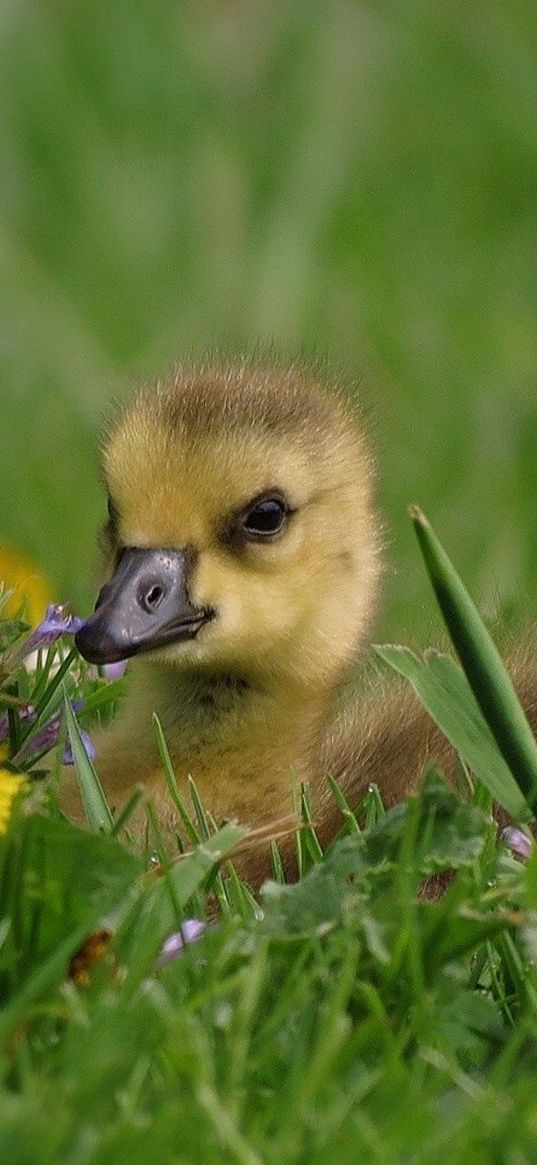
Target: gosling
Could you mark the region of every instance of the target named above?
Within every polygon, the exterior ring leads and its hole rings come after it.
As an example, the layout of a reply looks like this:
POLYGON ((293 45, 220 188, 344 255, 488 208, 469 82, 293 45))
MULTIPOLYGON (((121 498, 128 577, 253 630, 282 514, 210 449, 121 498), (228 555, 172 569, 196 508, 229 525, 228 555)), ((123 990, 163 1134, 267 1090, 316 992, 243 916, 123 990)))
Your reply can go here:
MULTIPOLYGON (((326 773, 337 776, 350 803, 357 806, 372 781, 379 783, 385 803, 394 803, 415 787, 429 759, 451 765, 449 748, 411 694, 398 689, 371 708, 357 707, 355 698, 336 716, 347 682, 370 628, 379 586, 381 525, 374 503, 374 466, 364 426, 338 389, 298 363, 289 366, 215 363, 182 369, 141 392, 112 425, 103 445, 103 474, 108 494, 108 520, 104 532, 106 581, 93 614, 76 637, 81 654, 96 665, 130 658, 127 696, 115 722, 97 737, 97 770, 111 806, 119 812, 139 782, 144 784, 165 834, 174 837, 175 817, 155 743, 152 713, 160 718, 180 788, 193 776, 205 805, 217 822, 232 818, 252 827, 266 826, 293 811, 293 782, 309 784, 320 840, 327 843, 342 825, 339 811, 327 789, 326 773)), ((268 853, 252 850, 240 871, 256 885, 269 873, 268 853)), ((80 818, 79 798, 71 778, 64 787, 63 806, 80 818)), ((293 845, 283 845, 284 865, 293 874, 293 845)), ((145 814, 139 814, 138 829, 143 831, 145 814)))

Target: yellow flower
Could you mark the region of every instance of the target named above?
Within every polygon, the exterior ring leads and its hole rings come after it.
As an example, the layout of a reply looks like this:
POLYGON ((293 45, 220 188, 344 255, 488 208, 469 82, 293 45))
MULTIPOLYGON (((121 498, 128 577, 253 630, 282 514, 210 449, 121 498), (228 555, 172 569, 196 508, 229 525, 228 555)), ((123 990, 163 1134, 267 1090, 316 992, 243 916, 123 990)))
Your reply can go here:
POLYGON ((19 792, 26 784, 24 777, 13 773, 6 769, 0 768, 0 834, 6 833, 12 811, 14 802, 19 792))
POLYGON ((39 623, 48 604, 52 602, 52 589, 47 579, 32 562, 16 551, 3 544, 0 548, 0 594, 2 582, 5 589, 15 591, 7 605, 2 610, 2 614, 6 616, 13 616, 20 607, 23 600, 27 602, 28 621, 34 626, 39 623))

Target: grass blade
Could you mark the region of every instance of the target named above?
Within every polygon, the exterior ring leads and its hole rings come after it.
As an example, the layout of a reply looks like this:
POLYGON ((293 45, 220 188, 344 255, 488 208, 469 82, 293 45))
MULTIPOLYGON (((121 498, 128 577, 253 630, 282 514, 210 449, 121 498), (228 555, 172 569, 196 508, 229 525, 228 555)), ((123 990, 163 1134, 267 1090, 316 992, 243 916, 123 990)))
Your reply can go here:
POLYGON ((349 804, 338 783, 334 777, 328 774, 327 779, 329 786, 337 805, 346 821, 349 823, 350 831, 359 834, 362 832, 356 816, 349 804))
POLYGON ((410 512, 426 567, 451 638, 480 708, 502 754, 532 811, 537 812, 537 744, 515 690, 496 647, 473 602, 426 518, 416 506, 410 512))
POLYGON ((149 881, 122 924, 117 940, 118 948, 128 970, 126 982, 128 989, 139 981, 147 972, 166 937, 183 922, 182 914, 189 901, 208 876, 215 865, 220 863, 246 835, 247 830, 234 824, 228 823, 195 850, 183 856, 169 868, 163 871, 163 876, 149 881))
POLYGON ((285 873, 279 849, 275 841, 270 841, 270 848, 273 880, 282 885, 286 883, 285 873))
POLYGON ((193 777, 189 775, 188 780, 189 791, 194 808, 202 840, 205 841, 211 836, 211 830, 208 816, 206 812, 198 789, 193 777))
POLYGON ((144 794, 145 790, 143 785, 137 785, 123 807, 113 820, 111 832, 114 836, 118 836, 122 829, 126 828, 132 816, 144 794))
POLYGON ((49 683, 43 696, 35 708, 35 718, 27 732, 22 735, 21 744, 27 744, 40 728, 43 724, 49 711, 56 691, 69 671, 74 660, 78 653, 76 647, 73 648, 64 659, 57 672, 49 683))
POLYGON ((187 837, 191 844, 196 845, 202 840, 202 836, 195 826, 185 804, 180 792, 161 724, 157 714, 153 713, 152 717, 156 735, 157 745, 169 794, 177 810, 185 828, 187 837))
POLYGON ((88 823, 92 830, 97 831, 111 832, 113 828, 113 818, 96 772, 86 752, 79 728, 66 693, 64 693, 64 702, 66 722, 72 750, 74 765, 88 823))

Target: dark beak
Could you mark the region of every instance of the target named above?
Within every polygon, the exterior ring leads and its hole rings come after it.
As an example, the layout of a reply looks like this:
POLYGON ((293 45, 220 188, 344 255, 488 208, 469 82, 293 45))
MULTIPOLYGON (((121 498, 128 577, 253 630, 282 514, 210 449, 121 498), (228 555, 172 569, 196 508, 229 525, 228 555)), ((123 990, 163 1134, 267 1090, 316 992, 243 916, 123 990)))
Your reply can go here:
POLYGON ((204 624, 214 616, 214 611, 192 606, 187 589, 187 574, 193 556, 187 550, 143 549, 127 548, 121 555, 114 575, 101 589, 94 613, 75 636, 76 645, 85 659, 96 664, 112 663, 175 642, 193 639, 204 624))

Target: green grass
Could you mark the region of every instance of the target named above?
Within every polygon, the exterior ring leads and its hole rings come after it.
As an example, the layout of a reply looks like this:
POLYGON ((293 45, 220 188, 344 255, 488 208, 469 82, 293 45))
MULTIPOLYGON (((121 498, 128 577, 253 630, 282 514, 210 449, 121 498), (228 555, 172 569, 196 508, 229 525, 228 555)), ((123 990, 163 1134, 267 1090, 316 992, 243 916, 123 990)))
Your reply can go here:
POLYGON ((347 816, 340 834, 324 854, 314 834, 315 806, 302 790, 303 829, 297 836, 301 877, 293 886, 280 881, 281 865, 256 899, 232 869, 233 851, 245 841, 240 825, 214 826, 191 781, 188 800, 177 784, 161 727, 156 721, 157 742, 177 812, 178 846, 167 848, 150 809, 146 853, 135 852, 128 838, 128 813, 123 815, 120 841, 78 726, 112 716, 122 682, 109 683, 58 643, 42 651, 33 672, 21 665, 28 633, 20 620, 0 621, 0 733, 6 753, 3 763, 24 775, 29 788, 16 802, 0 847, 0 1158, 16 1165, 145 1163, 149 1155, 161 1165, 298 1165, 366 1160, 379 1165, 491 1162, 531 1165, 535 1157, 537 1041, 537 850, 522 862, 497 838, 491 795, 508 807, 514 795, 523 821, 533 800, 533 785, 519 778, 514 741, 529 743, 502 664, 486 643, 487 633, 436 537, 421 519, 420 535, 430 576, 465 644, 461 662, 480 661, 467 669, 473 693, 454 662, 438 656, 421 661, 404 649, 382 649, 383 656, 410 677, 426 706, 467 761, 468 741, 473 749, 463 793, 453 788, 431 767, 419 793, 386 813, 378 790, 371 790, 362 805, 349 807, 333 781, 331 790, 347 816), (87 815, 87 830, 74 827, 58 811, 54 774, 43 782, 41 730, 61 711, 63 689, 67 727, 87 815), (191 916, 205 921, 205 933, 174 958, 162 961, 162 944, 191 916), (505 714, 480 720, 480 695, 493 684, 505 714), (423 885, 444 875, 442 895, 424 897, 423 885), (94 936, 99 956, 92 960, 86 942, 94 936), (36 709, 32 720, 17 714, 22 706, 36 709), (57 650, 69 665, 56 671, 57 650))
MULTIPOLYGON (((422 638, 433 616, 404 512, 417 498, 442 530, 485 614, 524 615, 537 599, 537 551, 534 536, 536 420, 537 10, 529 0, 435 6, 416 0, 370 4, 255 0, 250 4, 96 0, 90 5, 17 0, 0 17, 0 297, 2 304, 0 538, 37 558, 62 598, 88 606, 94 595, 94 532, 103 514, 95 448, 102 414, 132 383, 209 346, 232 352, 273 342, 279 351, 325 357, 369 402, 380 465, 379 497, 388 522, 385 636, 422 638)), ((306 826, 299 842, 303 877, 297 886, 271 885, 258 904, 213 851, 233 845, 234 832, 215 838, 202 806, 168 780, 182 820, 179 849, 200 838, 206 846, 176 863, 150 822, 151 847, 143 857, 113 834, 79 830, 62 819, 35 740, 68 699, 86 699, 77 719, 84 730, 112 715, 120 691, 75 661, 59 682, 52 647, 31 676, 19 668, 0 677, 1 702, 8 714, 8 749, 32 784, 0 845, 0 1158, 14 1165, 119 1165, 156 1160, 161 1165, 331 1165, 366 1160, 374 1165, 533 1164, 535 1156, 537 857, 523 864, 498 845, 490 811, 491 791, 509 805, 514 790, 493 733, 481 722, 459 669, 400 651, 391 661, 405 667, 466 760, 470 724, 473 764, 489 787, 472 778, 466 795, 450 792, 433 772, 421 796, 385 814, 377 789, 348 811, 342 839, 323 857, 306 826), (113 935, 86 988, 68 978, 70 960, 88 934, 104 927, 113 935), (166 966, 157 966, 160 944, 189 914, 209 919, 203 938, 166 966), (457 871, 444 897, 432 903, 417 893, 423 878, 449 868, 457 871), (39 708, 39 723, 18 722, 16 699, 39 708)), ((72 722, 71 733, 94 824, 103 808, 72 722)), ((0 663, 23 628, 0 621, 0 663)))
POLYGON ((2 77, 0 285, 4 341, 0 372, 2 407, 2 479, 0 536, 36 557, 53 579, 58 597, 88 605, 94 596, 94 535, 104 507, 97 479, 96 446, 101 413, 134 380, 155 375, 175 360, 217 344, 232 352, 271 341, 283 352, 302 350, 344 370, 369 400, 380 465, 380 496, 388 527, 385 635, 423 634, 430 621, 404 516, 406 503, 419 500, 456 548, 461 568, 487 611, 524 612, 537 596, 537 559, 532 510, 536 484, 537 293, 534 242, 537 225, 537 14, 531 0, 433 6, 420 0, 381 3, 256 0, 251 4, 98 0, 90 6, 21 0, 5 6, 0 25, 0 73, 2 77))

